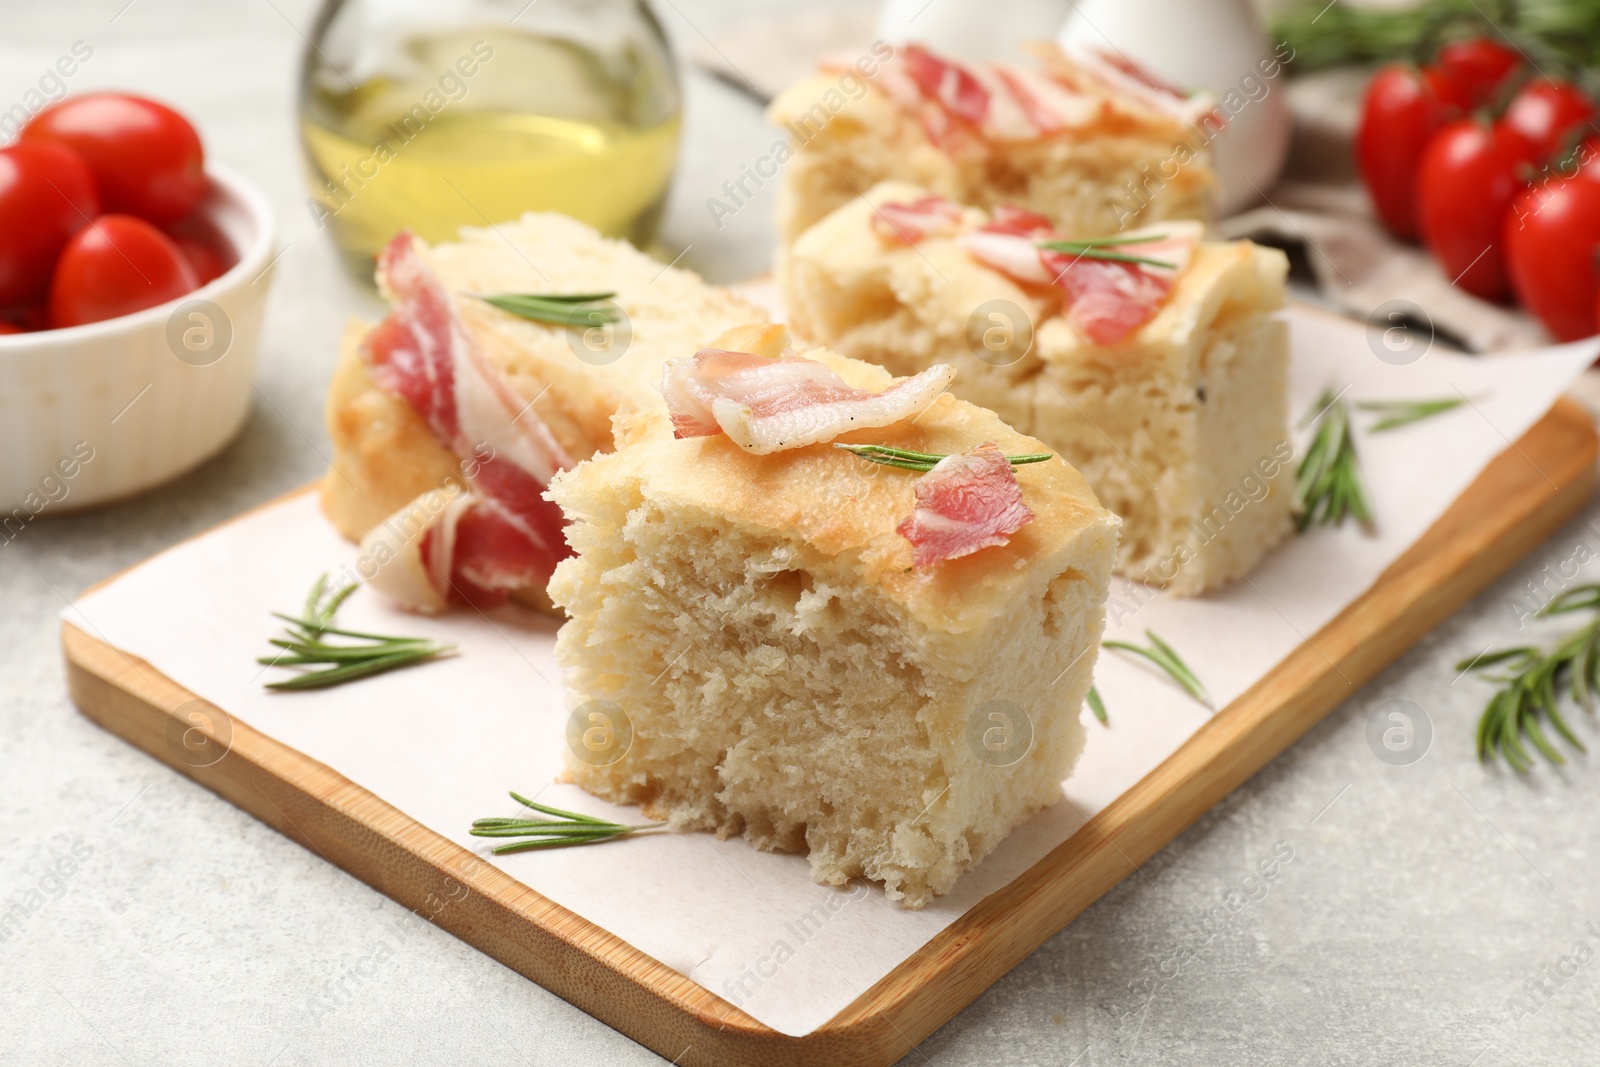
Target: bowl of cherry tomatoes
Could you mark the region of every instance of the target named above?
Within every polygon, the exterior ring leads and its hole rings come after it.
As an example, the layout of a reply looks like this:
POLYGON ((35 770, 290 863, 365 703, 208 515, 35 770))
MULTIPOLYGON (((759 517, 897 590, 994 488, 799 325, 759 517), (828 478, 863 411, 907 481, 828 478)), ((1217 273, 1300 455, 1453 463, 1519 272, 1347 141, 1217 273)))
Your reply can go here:
POLYGON ((43 510, 75 508, 127 496, 181 474, 217 452, 237 434, 248 414, 259 334, 273 263, 274 224, 268 203, 255 187, 227 167, 206 164, 200 137, 183 115, 154 101, 123 93, 90 93, 42 109, 0 153, 0 543, 12 539, 43 510))
POLYGON ((1444 44, 1427 65, 1391 64, 1377 71, 1366 90, 1355 147, 1357 160, 1377 217, 1394 236, 1424 244, 1454 285, 1488 302, 1516 302, 1537 317, 1556 340, 1569 341, 1600 333, 1600 135, 1600 108, 1579 83, 1536 69, 1512 46, 1489 38, 1472 38, 1444 44))

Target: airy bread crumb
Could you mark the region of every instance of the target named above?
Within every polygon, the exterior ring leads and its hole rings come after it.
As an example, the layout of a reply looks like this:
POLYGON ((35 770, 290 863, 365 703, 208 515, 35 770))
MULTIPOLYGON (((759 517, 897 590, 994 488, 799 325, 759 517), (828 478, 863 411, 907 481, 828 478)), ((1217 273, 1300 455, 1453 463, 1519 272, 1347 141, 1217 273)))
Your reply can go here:
MULTIPOLYGON (((573 705, 602 700, 631 724, 631 747, 613 764, 569 758, 571 780, 612 802, 635 803, 680 828, 743 836, 760 849, 807 852, 815 880, 836 886, 858 876, 881 883, 890 897, 915 908, 944 893, 1029 815, 1055 802, 1085 742, 1080 710, 1096 659, 1118 526, 1076 471, 1061 461, 1020 467, 1016 475, 1036 520, 999 545, 918 573, 896 525, 912 509, 916 474, 870 463, 823 444, 762 456, 747 455, 723 435, 675 440, 663 420, 635 416, 617 448, 558 476, 550 491, 572 521, 567 535, 578 554, 558 565, 549 593, 570 616, 556 642, 573 705)), ((993 440, 1011 455, 1041 448, 985 411, 945 395, 912 422, 843 437, 945 454, 993 440)), ((818 351, 806 355, 827 362, 852 384, 881 390, 890 377, 881 369, 818 351)))

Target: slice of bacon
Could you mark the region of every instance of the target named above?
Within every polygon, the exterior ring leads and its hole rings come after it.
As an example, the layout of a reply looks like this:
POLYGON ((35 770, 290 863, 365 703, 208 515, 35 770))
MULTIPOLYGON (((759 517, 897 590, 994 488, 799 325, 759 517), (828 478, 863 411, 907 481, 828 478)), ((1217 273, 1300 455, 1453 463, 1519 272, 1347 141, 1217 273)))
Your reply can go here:
POLYGON ((1202 234, 1202 225, 1192 221, 1172 221, 1115 236, 1123 243, 1105 246, 1103 251, 1167 264, 1131 263, 1039 247, 1042 242, 1065 239, 1041 225, 1042 217, 1018 209, 1000 210, 990 225, 955 238, 975 259, 1026 285, 1054 285, 1063 290, 1067 321, 1079 332, 1097 345, 1115 345, 1153 318, 1172 290, 1175 280, 1187 265, 1202 234))
POLYGON ((912 245, 932 236, 952 236, 961 229, 963 221, 961 208, 949 200, 936 196, 926 196, 910 202, 886 202, 876 207, 871 220, 871 225, 875 234, 886 242, 912 245))
POLYGON ((1120 235, 1126 243, 1106 247, 1106 251, 1168 263, 1166 267, 1093 258, 1041 248, 1039 258, 1065 295, 1067 322, 1097 345, 1116 345, 1153 318, 1170 293, 1178 275, 1185 269, 1202 234, 1202 224, 1190 221, 1170 221, 1120 235), (1144 236, 1160 236, 1162 240, 1128 241, 1144 236))
POLYGON ((917 44, 908 44, 900 51, 906 72, 917 85, 925 98, 937 103, 951 115, 974 127, 983 126, 989 110, 990 94, 973 74, 958 64, 938 57, 917 44))
POLYGON ((1010 204, 1001 204, 994 209, 990 221, 981 228, 985 232, 1003 233, 1027 236, 1050 233, 1053 229, 1053 223, 1047 216, 1010 204))
POLYGON ((1034 519, 1034 512, 1022 502, 1021 490, 1011 465, 995 442, 987 442, 965 453, 948 455, 915 482, 915 507, 911 515, 897 526, 897 531, 913 545, 913 566, 922 571, 940 562, 965 556, 987 547, 1006 544, 1011 536, 1034 519))
POLYGON ((1021 282, 1048 287, 1057 276, 1048 269, 1034 237, 985 228, 974 232, 961 235, 956 240, 974 259, 1021 282))
POLYGON ((791 354, 775 357, 713 348, 666 363, 661 388, 672 417, 675 438, 724 434, 749 453, 762 455, 831 440, 851 430, 888 426, 919 414, 948 387, 956 372, 947 365, 934 365, 877 393, 852 387, 823 363, 791 354))
POLYGON ((1215 110, 1213 99, 1206 93, 1186 94, 1177 88, 1158 80, 1122 54, 1083 44, 1075 44, 1060 52, 1060 57, 1100 85, 1112 101, 1119 104, 1129 102, 1182 124, 1195 124, 1215 110))
POLYGON ((438 610, 451 599, 483 605, 504 600, 513 590, 542 585, 558 561, 571 553, 563 537, 564 520, 558 508, 542 496, 554 472, 575 465, 531 406, 523 403, 504 376, 483 357, 455 310, 451 297, 424 261, 410 232, 401 232, 384 248, 379 261, 380 284, 393 303, 391 313, 366 337, 362 350, 375 384, 408 402, 442 445, 461 459, 472 490, 445 500, 425 493, 391 518, 431 514, 426 527, 397 538, 391 530, 373 543, 385 545, 396 569, 388 573, 381 563, 372 584, 419 610, 438 610))

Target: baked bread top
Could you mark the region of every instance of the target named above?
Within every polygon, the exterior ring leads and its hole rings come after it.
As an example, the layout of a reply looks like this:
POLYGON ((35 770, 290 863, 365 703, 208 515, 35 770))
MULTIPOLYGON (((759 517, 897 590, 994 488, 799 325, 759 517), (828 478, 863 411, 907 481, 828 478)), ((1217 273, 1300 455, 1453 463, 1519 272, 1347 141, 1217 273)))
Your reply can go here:
POLYGON ((1145 74, 1122 69, 1105 56, 1081 50, 1070 56, 1054 43, 1035 42, 1026 47, 1034 54, 1035 63, 957 62, 908 44, 879 62, 865 58, 853 69, 824 69, 781 92, 769 106, 769 121, 811 133, 831 119, 872 129, 904 122, 936 133, 945 123, 924 121, 925 105, 939 107, 964 119, 943 146, 960 151, 976 136, 993 143, 1025 143, 1056 138, 1078 141, 1106 137, 1147 139, 1167 146, 1191 136, 1195 124, 1208 120, 1214 104, 1208 94, 1188 95, 1152 83, 1145 74), (937 92, 929 92, 929 80, 938 84, 937 92))
MULTIPOLYGON (((1276 310, 1284 305, 1287 259, 1281 251, 1249 243, 1201 241, 1156 314, 1117 345, 1098 345, 1084 337, 1062 316, 1062 296, 1055 288, 1024 285, 980 261, 949 237, 928 237, 913 245, 883 240, 872 224, 880 204, 913 202, 930 194, 923 187, 903 182, 882 182, 810 227, 794 245, 786 268, 792 297, 797 289, 805 306, 795 325, 805 331, 810 317, 839 319, 814 332, 833 337, 867 319, 860 310, 886 289, 898 303, 913 309, 920 320, 958 336, 966 332, 974 313, 989 301, 1004 301, 1024 311, 1036 330, 1031 357, 1055 364, 1138 360, 1180 369, 1199 351, 1198 336, 1221 318, 1276 310)), ((964 230, 976 229, 989 219, 982 210, 967 207, 962 213, 964 230)))
MULTIPOLYGON (((556 213, 530 213, 517 220, 486 228, 463 228, 460 241, 430 247, 417 240, 418 251, 453 296, 453 304, 477 346, 546 424, 566 453, 580 459, 612 445, 611 420, 616 411, 662 403, 657 388, 665 361, 697 348, 733 325, 765 320, 765 312, 681 268, 666 267, 622 241, 605 238, 585 224, 556 213), (567 329, 518 318, 468 294, 477 293, 571 293, 616 291, 616 303, 628 317, 629 341, 616 360, 605 362, 609 352, 592 353, 567 329)), ((326 405, 327 422, 334 449, 332 468, 324 481, 323 508, 343 535, 355 540, 423 492, 460 477, 460 460, 441 444, 407 401, 378 387, 369 374, 360 348, 371 324, 352 322, 345 330, 326 405)))
MULTIPOLYGON (((456 309, 491 361, 517 384, 520 377, 539 381, 529 397, 548 384, 559 402, 587 424, 595 410, 602 425, 623 406, 656 406, 661 366, 668 359, 699 346, 736 323, 766 321, 765 313, 723 289, 708 285, 692 271, 665 266, 623 241, 604 237, 585 224, 557 213, 529 213, 517 221, 486 228, 463 227, 458 241, 423 249, 423 256, 448 290, 457 295, 456 309), (582 332, 522 319, 465 294, 599 292, 615 291, 615 302, 627 317, 628 339, 621 354, 612 359, 615 349, 591 352, 583 346, 582 332)), ((579 447, 567 450, 581 457, 595 449, 579 447)))
MULTIPOLYGON (((667 416, 655 413, 618 417, 618 449, 556 476, 549 491, 571 520, 615 527, 643 495, 684 521, 714 530, 727 523, 764 531, 801 549, 808 571, 835 569, 846 579, 870 584, 928 629, 957 635, 980 628, 1014 604, 1017 594, 1070 570, 1080 538, 1093 531, 1096 540, 1120 521, 1101 506, 1079 472, 1061 459, 1015 468, 1023 499, 1036 518, 1001 544, 918 571, 912 568, 912 546, 895 528, 914 510, 916 473, 870 462, 824 443, 766 455, 750 455, 723 434, 674 440, 667 416)), ((854 431, 836 439, 838 443, 872 443, 941 454, 960 453, 992 440, 1007 454, 1048 452, 1038 441, 1014 431, 993 413, 943 394, 917 417, 886 428, 854 431)), ((832 369, 851 386, 878 391, 894 380, 883 368, 819 349, 799 353, 832 369)))

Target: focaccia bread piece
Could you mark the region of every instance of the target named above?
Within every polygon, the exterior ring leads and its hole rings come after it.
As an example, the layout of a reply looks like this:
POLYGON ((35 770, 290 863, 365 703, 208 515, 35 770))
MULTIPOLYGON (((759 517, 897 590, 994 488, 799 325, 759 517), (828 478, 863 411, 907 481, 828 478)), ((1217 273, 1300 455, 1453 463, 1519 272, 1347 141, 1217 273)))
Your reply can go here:
MULTIPOLYGON (((1029 815, 1056 802, 1086 739, 1080 715, 1099 646, 1118 526, 1076 471, 1058 458, 1014 469, 1022 502, 1034 516, 1007 541, 929 566, 914 566, 912 542, 897 529, 921 502, 918 473, 869 462, 824 442, 758 456, 721 434, 675 439, 672 424, 654 415, 626 428, 617 449, 556 476, 550 492, 566 513, 575 554, 557 567, 549 593, 568 614, 556 646, 574 708, 602 706, 609 720, 627 723, 632 745, 614 762, 570 758, 570 778, 602 798, 634 804, 680 828, 742 835, 761 850, 807 851, 815 880, 836 885, 864 876, 910 908, 945 892, 1029 815)), ((987 411, 944 394, 910 420, 838 438, 946 455, 994 441, 1007 456, 1043 450, 987 411)), ((805 353, 858 389, 883 390, 891 381, 884 369, 818 350, 805 353)))
MULTIPOLYGON (((952 391, 1041 440, 1083 472, 1101 502, 1124 519, 1118 573, 1186 595, 1201 593, 1248 573, 1291 527, 1287 325, 1272 314, 1284 305, 1287 261, 1281 252, 1245 242, 1191 242, 1185 264, 1144 323, 1113 343, 1098 343, 1072 322, 1076 307, 1050 271, 1041 279, 1023 281, 973 254, 972 237, 992 222, 986 212, 930 202, 921 187, 886 182, 819 222, 793 246, 781 277, 784 296, 795 331, 851 356, 880 363, 895 374, 911 374, 932 363, 949 363, 959 371, 952 391), (916 212, 896 231, 897 205, 928 206, 945 211, 924 239, 915 239, 916 212)), ((1105 252, 1158 256, 1126 231, 1105 252)), ((1184 222, 1150 227, 1176 235, 1184 222)))
POLYGON ((1206 219, 1215 182, 1208 146, 1223 122, 1207 96, 1188 96, 1157 84, 1119 59, 1082 49, 1069 56, 1053 45, 1035 45, 1038 64, 958 63, 909 44, 887 58, 865 57, 852 68, 825 70, 778 95, 767 116, 789 134, 792 157, 785 162, 776 206, 781 243, 786 246, 828 213, 885 179, 912 182, 959 203, 988 207, 1010 202, 1047 216, 1064 231, 1103 233, 1169 218, 1206 219))
MULTIPOLYGON (((321 493, 324 511, 343 535, 357 541, 384 523, 395 529, 390 541, 415 541, 439 510, 424 507, 435 490, 470 483, 484 456, 496 453, 512 463, 534 437, 539 450, 565 466, 612 446, 611 419, 615 413, 661 405, 658 387, 664 362, 738 324, 764 319, 763 312, 686 270, 666 267, 621 241, 604 238, 586 224, 548 212, 489 228, 463 228, 460 241, 431 247, 412 237, 403 257, 388 250, 380 262, 379 287, 398 312, 414 312, 430 291, 443 291, 449 328, 437 325, 441 315, 412 315, 424 330, 431 323, 448 336, 421 346, 431 352, 454 347, 456 363, 471 362, 478 391, 494 393, 499 403, 469 402, 449 394, 463 385, 462 366, 456 366, 452 384, 439 384, 436 371, 421 402, 373 374, 375 327, 357 322, 347 326, 325 407, 334 456, 321 493), (493 306, 472 294, 547 294, 612 292, 625 320, 597 334, 528 320, 493 306), (459 399, 463 406, 455 441, 417 407, 434 413, 442 397, 453 413, 459 399), (412 267, 403 291, 386 272, 391 261, 412 267)), ((544 479, 537 464, 524 463, 540 484, 544 479)))

